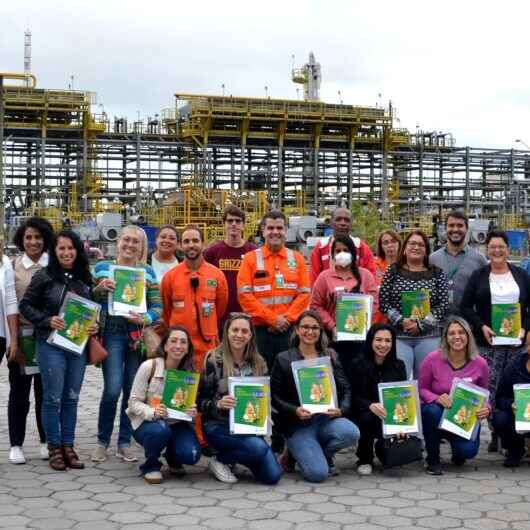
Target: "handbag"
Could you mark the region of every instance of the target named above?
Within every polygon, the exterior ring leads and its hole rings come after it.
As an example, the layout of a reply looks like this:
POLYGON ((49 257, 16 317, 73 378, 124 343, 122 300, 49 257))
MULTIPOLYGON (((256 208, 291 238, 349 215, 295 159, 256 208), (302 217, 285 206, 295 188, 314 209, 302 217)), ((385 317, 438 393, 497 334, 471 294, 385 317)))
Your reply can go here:
POLYGON ((376 447, 376 452, 379 459, 385 469, 406 465, 414 462, 422 460, 422 442, 418 437, 411 436, 404 438, 393 437, 382 440, 376 447))
POLYGON ((99 364, 103 361, 108 357, 108 352, 103 346, 100 341, 95 338, 97 337, 91 336, 88 341, 87 350, 87 363, 91 365, 99 364))

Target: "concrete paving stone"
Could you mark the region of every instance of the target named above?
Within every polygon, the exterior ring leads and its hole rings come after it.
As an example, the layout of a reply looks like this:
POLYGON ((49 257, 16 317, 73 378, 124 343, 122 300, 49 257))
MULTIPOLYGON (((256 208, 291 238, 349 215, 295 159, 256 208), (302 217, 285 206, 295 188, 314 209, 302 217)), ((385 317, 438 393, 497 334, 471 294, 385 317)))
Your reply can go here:
POLYGON ((76 479, 76 481, 87 485, 91 484, 102 485, 111 483, 108 477, 104 475, 88 475, 86 476, 81 476, 76 479))
POLYGON ((331 502, 312 503, 307 506, 307 509, 316 513, 323 514, 338 513, 346 511, 346 507, 342 504, 335 503, 330 501, 331 502))
MULTIPOLYGON (((143 507, 143 511, 151 513, 157 516, 166 515, 174 515, 183 513, 188 511, 188 507, 181 506, 177 504, 158 504, 151 506, 148 505, 143 507)), ((157 521, 159 518, 157 517, 157 521)))
POLYGON ((480 518, 482 516, 482 512, 467 509, 467 505, 463 504, 462 507, 455 510, 450 510, 449 514, 452 517, 464 520, 480 518))
POLYGON ((391 508, 402 508, 415 505, 412 500, 406 499, 398 497, 389 497, 391 498, 376 499, 374 504, 391 508))
MULTIPOLYGON (((98 521, 96 528, 98 530, 118 530, 118 524, 107 521, 98 521)), ((87 522, 81 522, 77 524, 73 527, 73 530, 94 530, 94 522, 89 521, 87 522)), ((126 527, 130 529, 130 526, 126 527)))
POLYGON ((418 506, 413 506, 396 510, 396 515, 405 517, 414 518, 419 518, 432 516, 436 515, 436 510, 431 508, 427 508, 418 506))
MULTIPOLYGON (((177 498, 194 497, 199 497, 205 494, 198 490, 191 488, 176 487, 172 487, 167 489, 165 493, 169 496, 177 498)), ((122 490, 126 493, 133 492, 128 490, 129 488, 122 490)))
POLYGON ((131 523, 143 523, 150 522, 154 519, 154 515, 146 512, 136 511, 129 511, 125 512, 113 513, 109 518, 109 520, 124 524, 131 523))
POLYGON ((125 527, 129 530, 167 530, 166 526, 154 523, 142 523, 140 524, 130 524, 125 527))
POLYGON ((367 518, 361 515, 349 512, 343 512, 341 513, 328 514, 324 515, 323 520, 331 522, 334 522, 342 524, 349 524, 362 523, 366 522, 367 518))
POLYGON ((416 490, 399 492, 400 497, 417 501, 422 501, 427 500, 434 499, 438 496, 434 493, 424 491, 420 489, 416 490))
POLYGON ((518 486, 503 488, 502 491, 504 494, 515 495, 519 495, 525 497, 529 497, 530 495, 530 487, 525 487, 518 485, 518 486))
POLYGON ((25 479, 23 480, 15 480, 9 481, 10 486, 12 489, 16 489, 21 488, 19 489, 30 488, 37 486, 35 485, 40 483, 42 482, 34 479, 25 479))
POLYGON ((148 484, 143 481, 139 481, 137 486, 126 487, 121 491, 126 494, 130 494, 134 496, 146 496, 159 495, 161 490, 165 487, 164 483, 160 485, 154 485, 148 484))
POLYGON ((133 495, 123 493, 119 492, 101 492, 91 497, 91 500, 97 501, 103 503, 109 503, 129 501, 133 498, 133 495))
POLYGON ((25 527, 28 523, 32 522, 30 518, 24 516, 14 515, 8 515, 0 518, 0 527, 5 528, 10 528, 14 526, 21 526, 25 527))
POLYGON ((137 475, 140 480, 141 478, 137 466, 136 466, 131 469, 123 469, 111 470, 104 473, 103 477, 107 478, 107 480, 111 479, 124 478, 129 478, 132 472, 137 475))
POLYGON ((222 529, 242 528, 246 525, 245 521, 231 517, 222 517, 218 518, 209 519, 201 521, 201 524, 209 528, 222 529))
POLYGON ((351 511, 358 514, 369 517, 381 515, 390 515, 392 511, 388 508, 374 505, 366 505, 362 506, 352 506, 351 511))
POLYGON ((428 500, 422 503, 422 506, 439 510, 443 511, 445 510, 449 511, 451 510, 455 510, 459 508, 459 504, 457 502, 438 499, 436 500, 428 500))
POLYGON ((212 478, 208 477, 201 477, 196 481, 192 482, 192 487, 199 491, 204 491, 224 489, 231 489, 231 485, 222 483, 212 478))
MULTIPOLYGON (((241 492, 238 490, 212 490, 214 491, 209 491, 204 494, 209 497, 220 500, 238 499, 241 498, 241 492)), ((261 494, 255 494, 258 495, 263 495, 261 494)))
POLYGON ((17 515, 27 510, 27 507, 16 505, 1 505, 0 508, 0 518, 4 517, 5 516, 17 515))
POLYGON ((74 512, 78 510, 95 510, 100 508, 103 506, 102 503, 87 499, 83 500, 67 501, 60 504, 58 508, 66 512, 74 512))
POLYGON ((427 518, 419 519, 417 520, 418 524, 432 529, 441 530, 449 528, 458 528, 462 526, 462 521, 458 519, 440 515, 427 518))
POLYGON ((37 473, 28 471, 18 471, 14 470, 10 471, 9 470, 5 471, 0 471, 2 476, 6 481, 10 483, 16 480, 26 480, 24 479, 33 480, 42 480, 41 476, 37 473))
POLYGON ((22 499, 16 503, 26 508, 34 509, 35 508, 43 508, 54 507, 59 504, 59 501, 49 497, 43 497, 39 498, 32 498, 22 499))
POLYGON ((265 509, 274 511, 283 512, 301 509, 301 504, 296 502, 288 501, 274 501, 263 504, 263 508, 265 509))
POLYGON ((173 497, 166 495, 162 492, 155 495, 151 495, 145 496, 141 495, 137 495, 133 497, 132 502, 136 502, 147 505, 154 505, 172 503, 176 501, 173 497))
POLYGON ((319 521, 320 522, 306 523, 300 526, 305 530, 340 530, 341 525, 336 523, 319 521))
POLYGON ((188 515, 197 516, 202 519, 209 519, 217 517, 228 517, 230 514, 230 510, 227 508, 215 507, 207 507, 193 508, 188 511, 188 515))
POLYGON ((436 482, 431 484, 426 484, 422 486, 422 490, 427 492, 431 492, 439 494, 446 493, 453 493, 458 491, 458 485, 446 484, 442 482, 436 482))
POLYGON ((95 494, 87 491, 83 491, 77 490, 79 491, 60 491, 52 494, 50 498, 60 501, 74 501, 86 499, 90 498, 95 494))
POLYGON ((57 481, 53 482, 48 482, 41 487, 48 489, 52 491, 71 491, 83 488, 83 484, 79 482, 69 481, 57 481))
POLYGON ((58 518, 54 519, 44 519, 31 522, 32 527, 39 529, 47 530, 51 529, 56 530, 68 529, 73 527, 76 523, 76 521, 70 519, 62 518, 58 518))
POLYGON ((11 490, 11 495, 0 495, 0 505, 5 504, 11 504, 10 499, 21 498, 19 499, 42 497, 52 493, 47 490, 43 491, 42 486, 39 485, 28 488, 20 488, 11 490))
POLYGON ((386 484, 384 483, 379 484, 378 488, 385 490, 396 492, 413 491, 417 489, 416 485, 407 483, 403 481, 395 482, 386 484))
POLYGON ((250 521, 246 527, 252 530, 288 530, 293 528, 293 524, 288 521, 283 521, 274 519, 276 520, 266 520, 250 521))
POLYGON ((359 496, 368 498, 373 499, 378 499, 382 498, 391 497, 394 495, 394 492, 377 488, 378 489, 363 489, 356 492, 359 496))
POLYGON ((372 504, 373 501, 367 497, 363 497, 356 495, 348 495, 342 496, 333 497, 333 502, 343 504, 349 506, 354 506, 367 505, 372 504))
POLYGON ((529 513, 527 512, 517 511, 510 509, 506 510, 496 511, 488 511, 486 515, 491 519, 495 519, 507 522, 516 521, 524 521, 529 519, 529 513))
POLYGON ((342 527, 342 530, 389 530, 385 527, 383 527, 378 525, 366 523, 367 524, 351 525, 346 525, 342 527))
MULTIPOLYGON (((284 512, 278 513, 278 519, 289 521, 295 523, 304 523, 314 521, 318 521, 321 517, 320 515, 313 512, 309 512, 300 510, 293 510, 295 511, 284 512)), ((304 524, 304 529, 306 525, 304 524)))
POLYGON ((512 528, 516 530, 529 530, 530 528, 530 520, 525 521, 513 522, 512 521, 511 526, 512 528))
POLYGON ((289 500, 295 502, 299 502, 304 504, 320 503, 325 502, 329 499, 327 495, 321 495, 314 493, 305 493, 303 494, 296 494, 290 495, 289 500))
POLYGON ((275 518, 277 511, 267 510, 261 508, 240 509, 234 512, 232 516, 239 519, 243 519, 249 521, 261 520, 265 520, 269 521, 275 518))
POLYGON ((395 527, 399 527, 412 524, 412 520, 408 518, 404 517, 400 517, 395 515, 389 515, 387 516, 376 516, 371 518, 370 522, 378 525, 385 526, 391 528, 395 527))
POLYGON ((99 522, 108 518, 110 513, 99 510, 80 510, 70 513, 68 516, 72 519, 81 522, 98 521, 98 525, 97 526, 99 530, 99 522))
POLYGON ((46 508, 37 508, 31 509, 30 514, 33 520, 34 519, 56 518, 60 518, 64 516, 64 512, 57 508, 50 507, 46 508))
POLYGON ((178 503, 185 506, 194 507, 206 507, 215 506, 219 501, 210 497, 201 496, 199 497, 187 497, 177 498, 178 503))
MULTIPOLYGON (((530 502, 522 502, 518 503, 515 503, 502 506, 502 508, 498 511, 502 511, 504 509, 511 511, 517 511, 521 512, 530 513, 530 502)), ((491 507, 490 510, 494 510, 491 507)))
POLYGON ((323 485, 315 488, 315 493, 320 494, 331 496, 340 496, 349 495, 353 493, 353 489, 341 486, 331 486, 323 485))
POLYGON ((291 494, 306 493, 311 491, 311 486, 304 482, 298 482, 284 483, 282 480, 277 487, 276 485, 275 491, 282 493, 291 494))
POLYGON ((478 496, 480 495, 468 493, 465 489, 458 492, 452 493, 442 494, 439 496, 441 499, 458 502, 473 502, 477 501, 482 497, 478 496))
POLYGON ((522 499, 520 495, 511 495, 504 493, 493 494, 489 494, 482 496, 482 501, 487 502, 491 502, 501 504, 508 504, 513 503, 520 502, 522 499))
POLYGON ((271 491, 256 493, 251 493, 245 496, 249 499, 258 501, 262 502, 275 501, 285 500, 288 495, 277 491, 271 490, 271 491))
POLYGON ((252 509, 257 508, 260 504, 256 501, 251 500, 242 498, 235 499, 230 499, 219 502, 219 506, 223 507, 232 508, 237 510, 252 509))
POLYGON ((486 512, 490 510, 502 510, 503 506, 499 504, 482 502, 483 501, 476 501, 472 502, 466 503, 466 508, 482 512, 486 512))
MULTIPOLYGON (((475 530, 505 530, 511 527, 506 522, 498 520, 486 518, 482 517, 484 518, 468 520, 463 523, 465 528, 469 528, 475 530)), ((511 526, 514 528, 516 526, 511 526)))
POLYGON ((130 501, 126 502, 112 503, 103 504, 100 509, 110 513, 122 513, 133 512, 137 511, 139 506, 137 503, 130 501))
POLYGON ((156 518, 156 522, 167 526, 171 528, 176 527, 188 527, 199 523, 199 518, 185 514, 181 515, 170 515, 158 517, 156 518))

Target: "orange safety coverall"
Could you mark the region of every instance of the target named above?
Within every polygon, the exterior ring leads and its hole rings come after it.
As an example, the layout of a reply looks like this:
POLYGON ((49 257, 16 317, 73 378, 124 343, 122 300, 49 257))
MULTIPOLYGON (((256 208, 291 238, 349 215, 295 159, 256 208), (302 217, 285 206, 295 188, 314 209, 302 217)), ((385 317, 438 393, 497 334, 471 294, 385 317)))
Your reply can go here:
POLYGON ((245 312, 251 316, 254 324, 260 326, 274 326, 278 316, 283 315, 292 324, 297 320, 302 312, 308 308, 310 299, 310 285, 307 267, 303 257, 300 253, 284 247, 277 253, 271 252, 266 245, 256 250, 248 252, 244 257, 238 274, 237 281, 240 305, 245 312))
POLYGON ((228 288, 225 276, 219 269, 203 260, 197 271, 191 271, 185 261, 164 274, 160 288, 163 307, 163 319, 167 326, 181 325, 187 329, 191 337, 195 352, 194 362, 197 370, 201 371, 206 353, 214 348, 219 344, 218 329, 218 321, 225 313, 228 302, 228 288), (192 278, 197 283, 196 288, 192 288, 192 278))

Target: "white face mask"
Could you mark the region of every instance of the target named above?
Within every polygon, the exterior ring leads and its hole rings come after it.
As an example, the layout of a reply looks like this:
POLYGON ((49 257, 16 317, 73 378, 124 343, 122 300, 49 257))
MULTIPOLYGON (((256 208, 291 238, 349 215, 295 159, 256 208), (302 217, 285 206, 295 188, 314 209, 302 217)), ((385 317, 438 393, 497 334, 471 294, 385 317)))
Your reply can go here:
POLYGON ((341 267, 345 267, 349 266, 352 262, 352 254, 348 252, 342 251, 335 255, 335 264, 341 267))

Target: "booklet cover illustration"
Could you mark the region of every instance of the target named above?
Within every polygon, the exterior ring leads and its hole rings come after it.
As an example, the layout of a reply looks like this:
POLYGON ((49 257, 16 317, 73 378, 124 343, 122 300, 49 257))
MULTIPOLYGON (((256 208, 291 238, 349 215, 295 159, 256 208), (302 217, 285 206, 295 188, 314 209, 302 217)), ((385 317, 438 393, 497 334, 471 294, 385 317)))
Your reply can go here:
POLYGON ((183 371, 169 368, 166 372, 164 388, 162 396, 162 401, 166 406, 168 410, 168 416, 173 419, 179 419, 191 422, 192 418, 187 414, 187 410, 193 406, 196 402, 198 388, 200 376, 198 373, 183 371))
POLYGON ((417 290, 405 291, 401 292, 401 299, 402 313, 405 318, 414 318, 422 321, 431 311, 430 304, 430 292, 426 289, 419 289, 417 290))
POLYGON ((513 304, 492 304, 492 328, 496 336, 493 339, 493 345, 512 344, 520 344, 521 319, 520 304, 517 303, 513 304))

